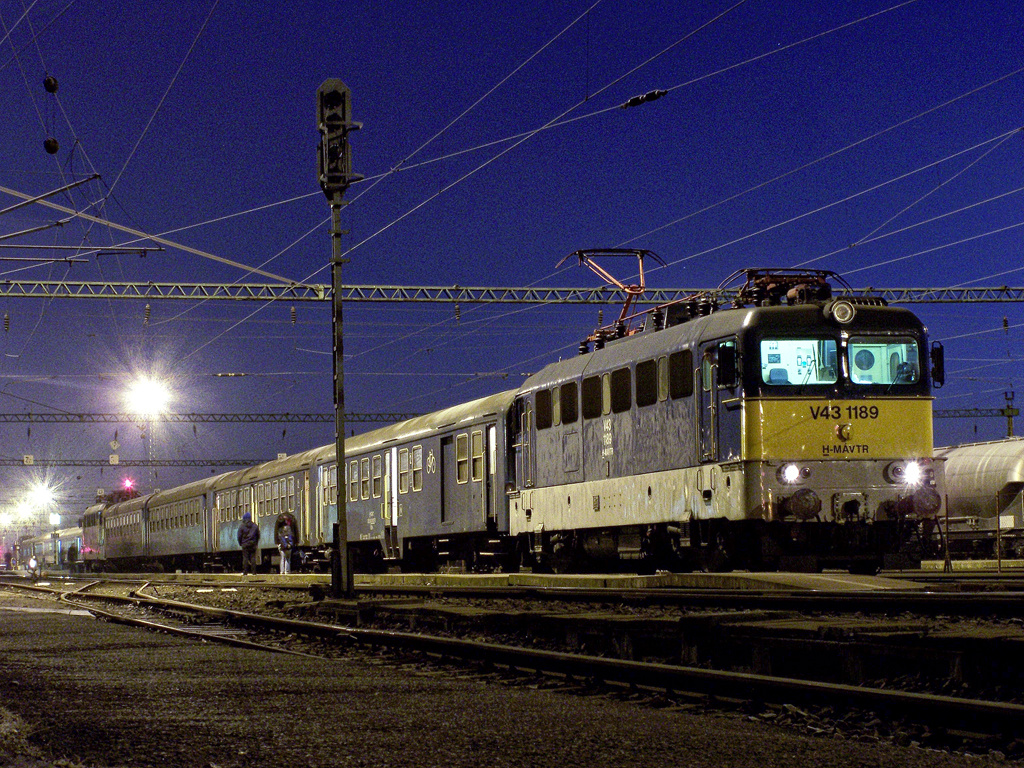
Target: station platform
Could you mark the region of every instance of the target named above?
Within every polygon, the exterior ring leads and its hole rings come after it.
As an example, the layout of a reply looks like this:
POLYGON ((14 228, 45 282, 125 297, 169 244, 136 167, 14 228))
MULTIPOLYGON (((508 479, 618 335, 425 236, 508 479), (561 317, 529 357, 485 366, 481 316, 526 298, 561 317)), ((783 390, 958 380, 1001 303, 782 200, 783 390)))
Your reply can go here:
MULTIPOLYGON (((994 571, 999 570, 1024 574, 1024 559, 1005 559, 998 561, 993 559, 987 560, 976 560, 962 559, 951 561, 951 571, 956 572, 987 571, 994 571)), ((942 573, 945 569, 945 562, 941 559, 931 561, 923 561, 921 565, 921 571, 931 572, 938 571, 942 573)))

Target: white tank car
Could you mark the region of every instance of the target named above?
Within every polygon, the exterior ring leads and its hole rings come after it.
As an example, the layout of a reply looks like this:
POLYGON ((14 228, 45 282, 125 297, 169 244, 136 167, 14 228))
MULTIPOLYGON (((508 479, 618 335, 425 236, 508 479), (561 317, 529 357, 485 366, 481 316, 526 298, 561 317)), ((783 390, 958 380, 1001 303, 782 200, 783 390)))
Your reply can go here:
POLYGON ((938 448, 934 452, 935 457, 945 461, 945 489, 947 494, 951 545, 954 551, 981 555, 994 554, 997 519, 1004 556, 1024 557, 1024 445, 1024 438, 1007 438, 1001 440, 938 448))

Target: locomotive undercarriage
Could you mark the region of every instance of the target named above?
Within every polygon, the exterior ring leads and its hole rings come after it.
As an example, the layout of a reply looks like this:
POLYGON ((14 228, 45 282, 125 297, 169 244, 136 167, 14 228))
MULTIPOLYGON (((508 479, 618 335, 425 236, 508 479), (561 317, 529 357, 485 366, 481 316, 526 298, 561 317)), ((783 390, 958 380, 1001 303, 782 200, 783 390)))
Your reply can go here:
POLYGON ((838 524, 823 523, 807 524, 756 520, 732 521, 723 518, 610 529, 538 532, 521 536, 522 564, 542 572, 570 572, 619 570, 653 572, 657 570, 723 572, 739 569, 755 571, 778 570, 816 573, 827 567, 847 569, 852 573, 875 574, 881 568, 911 568, 919 564, 919 559, 906 552, 905 542, 917 532, 905 522, 891 521, 838 524))

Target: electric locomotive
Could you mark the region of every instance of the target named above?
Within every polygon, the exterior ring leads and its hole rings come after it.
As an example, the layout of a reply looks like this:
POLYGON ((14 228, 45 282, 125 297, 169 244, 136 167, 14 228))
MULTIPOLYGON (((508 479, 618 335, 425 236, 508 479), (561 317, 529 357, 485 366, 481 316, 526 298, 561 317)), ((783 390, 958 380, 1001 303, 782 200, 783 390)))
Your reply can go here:
POLYGON ((635 560, 643 567, 727 569, 731 568, 815 570, 836 565, 857 572, 876 572, 881 566, 914 565, 908 546, 920 531, 919 521, 941 512, 942 464, 932 460, 931 381, 942 384, 942 345, 929 349, 925 327, 911 312, 876 299, 833 298, 830 282, 835 273, 812 270, 748 270, 730 310, 719 310, 715 293, 636 315, 644 324, 631 334, 624 320, 587 338, 577 358, 551 364, 525 382, 514 401, 510 421, 511 534, 519 539, 527 561, 541 567, 572 568, 583 562, 635 560))

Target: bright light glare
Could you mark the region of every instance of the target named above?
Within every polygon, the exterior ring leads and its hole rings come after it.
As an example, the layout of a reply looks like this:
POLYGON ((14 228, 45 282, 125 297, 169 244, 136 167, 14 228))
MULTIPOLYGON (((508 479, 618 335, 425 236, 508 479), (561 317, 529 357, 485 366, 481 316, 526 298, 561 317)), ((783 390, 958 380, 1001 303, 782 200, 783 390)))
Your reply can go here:
POLYGON ((45 485, 40 483, 31 488, 28 495, 28 501, 31 506, 37 509, 43 508, 53 503, 55 499, 53 489, 45 485))
POLYGON ((794 464, 788 464, 783 470, 783 478, 786 483, 794 483, 800 478, 800 471, 798 466, 794 464))
POLYGON ((13 522, 13 516, 10 512, 0 513, 0 527, 9 527, 13 522))
POLYGON ((60 521, 60 515, 56 513, 51 513, 49 516, 50 525, 55 526, 59 525, 60 521))
POLYGON ((905 482, 910 485, 916 485, 920 483, 922 479, 922 470, 920 465, 916 462, 908 462, 905 467, 904 476, 905 482))
POLYGON ((134 413, 142 415, 156 415, 165 411, 170 401, 171 395, 169 390, 165 384, 152 379, 144 378, 133 382, 126 393, 126 400, 129 410, 134 413))
POLYGON ((132 478, 125 478, 123 481, 123 489, 126 491, 131 491, 134 486, 134 482, 132 478))

